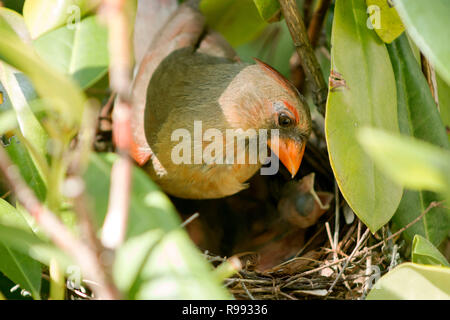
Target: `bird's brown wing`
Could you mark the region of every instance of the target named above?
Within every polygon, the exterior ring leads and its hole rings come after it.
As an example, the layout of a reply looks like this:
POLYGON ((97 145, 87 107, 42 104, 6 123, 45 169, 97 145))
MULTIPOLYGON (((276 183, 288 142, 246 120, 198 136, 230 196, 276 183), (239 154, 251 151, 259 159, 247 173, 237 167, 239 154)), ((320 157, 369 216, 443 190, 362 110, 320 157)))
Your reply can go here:
POLYGON ((200 12, 188 5, 181 5, 173 14, 159 32, 149 47, 138 68, 132 89, 133 101, 133 113, 132 122, 133 138, 132 157, 141 165, 145 164, 150 158, 152 153, 145 138, 144 125, 144 113, 146 102, 146 93, 149 82, 156 68, 170 53, 181 48, 196 46, 204 30, 204 19, 200 12))
POLYGON ((134 29, 134 52, 136 65, 139 65, 146 53, 153 40, 157 37, 161 29, 171 17, 178 7, 178 0, 145 0, 143 1, 138 1, 134 29))

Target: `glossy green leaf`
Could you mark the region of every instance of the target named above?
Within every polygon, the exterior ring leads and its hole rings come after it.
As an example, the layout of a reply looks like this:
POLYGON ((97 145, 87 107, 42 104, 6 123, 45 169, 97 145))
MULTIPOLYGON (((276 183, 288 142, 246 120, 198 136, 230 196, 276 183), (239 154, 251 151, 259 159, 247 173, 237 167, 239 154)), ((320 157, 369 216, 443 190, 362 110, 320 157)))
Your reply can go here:
POLYGON ((382 169, 385 174, 398 183, 415 190, 428 190, 443 193, 450 199, 450 151, 438 147, 426 142, 411 137, 396 135, 379 130, 368 128, 362 128, 359 133, 359 141, 366 151, 374 160, 378 167, 382 169))
POLYGON ((47 33, 34 41, 34 46, 37 52, 48 64, 53 66, 62 72, 73 77, 76 82, 84 89, 89 87, 106 74, 108 70, 109 58, 107 32, 106 27, 99 24, 96 17, 92 16, 82 20, 80 23, 75 24, 72 28, 62 27, 47 33))
POLYGON ((228 0, 224 1, 210 0, 203 0, 200 7, 203 14, 205 15, 207 24, 213 29, 221 33, 228 41, 233 46, 237 46, 253 39, 264 29, 267 24, 261 17, 257 9, 253 0, 228 0))
POLYGON ((366 0, 367 8, 370 18, 371 26, 382 40, 387 43, 390 43, 403 33, 404 29, 404 26, 397 12, 389 0, 366 0))
POLYGON ((27 0, 24 5, 23 10, 25 21, 30 31, 32 38, 35 39, 41 35, 49 31, 65 25, 67 26, 79 21, 81 17, 92 11, 94 9, 99 5, 101 0, 27 0))
POLYGON ((367 300, 450 300, 450 268, 437 266, 428 266, 411 263, 405 263, 400 265, 379 279, 367 296, 367 300))
POLYGON ((395 0, 396 8, 411 37, 425 55, 434 65, 445 81, 450 85, 450 44, 448 40, 448 19, 450 15, 450 2, 447 0, 435 0, 431 1, 427 0, 395 0))
MULTIPOLYGON (((20 284, 20 286, 30 292, 35 299, 40 299, 41 275, 41 267, 40 263, 26 255, 13 249, 0 240, 0 271, 14 282, 20 284)), ((27 227, 27 223, 20 215, 17 210, 4 200, 0 198, 0 222, 2 223, 6 222, 13 224, 20 225, 25 228, 27 227)))
POLYGON ((364 151, 357 141, 357 132, 360 127, 370 126, 398 133, 396 92, 394 75, 386 47, 373 30, 368 29, 366 25, 367 16, 365 0, 336 0, 332 36, 331 67, 334 80, 330 82, 325 123, 326 137, 331 165, 341 192, 350 206, 360 219, 374 232, 389 221, 397 208, 402 194, 402 188, 395 184, 374 165, 373 161, 364 151))
POLYGON ((281 12, 280 5, 278 0, 253 0, 263 20, 269 22, 274 22, 279 21, 281 16, 281 12))
POLYGON ((80 123, 85 101, 85 97, 79 88, 68 79, 42 61, 36 54, 32 47, 22 42, 14 32, 12 32, 5 20, 0 16, 0 30, 2 35, 0 38, 0 59, 26 74, 33 84, 36 91, 45 102, 47 107, 61 115, 61 120, 59 124, 67 126, 69 130, 80 123))
MULTIPOLYGON (((133 182, 126 240, 122 247, 118 249, 114 266, 113 275, 116 283, 129 299, 224 299, 229 297, 219 282, 213 275, 212 268, 204 259, 189 237, 185 230, 180 227, 181 222, 173 206, 167 197, 149 178, 140 168, 134 168, 133 173, 133 182)), ((102 226, 107 208, 111 166, 113 162, 117 157, 112 154, 93 154, 88 168, 84 176, 88 195, 95 209, 97 225, 102 226)))
POLYGON ((437 265, 450 267, 450 264, 434 245, 425 238, 419 235, 416 235, 413 240, 412 253, 412 262, 421 264, 430 265, 437 265))
MULTIPOLYGON (((6 103, 15 110, 21 133, 33 146, 39 157, 43 158, 46 154, 46 147, 48 138, 47 134, 33 112, 30 106, 29 101, 34 98, 33 94, 34 92, 29 86, 23 75, 4 63, 0 62, 0 80, 4 89, 6 94, 4 98, 6 103)), ((30 40, 23 18, 17 13, 8 9, 0 8, 0 15, 16 34, 25 42, 30 40)), ((39 164, 36 160, 36 165, 39 166, 39 164)), ((32 159, 35 159, 34 154, 32 159)))
MULTIPOLYGON (((402 35, 390 45, 388 49, 396 78, 399 126, 401 133, 429 142, 440 147, 448 149, 449 145, 443 124, 427 83, 411 49, 406 35, 402 35)), ((450 220, 446 219, 447 210, 443 208, 433 208, 422 220, 406 230, 403 234, 408 240, 412 240, 415 234, 419 234, 425 237, 437 246, 445 239, 450 228, 450 220)), ((419 191, 405 190, 402 200, 392 221, 400 228, 412 221, 424 211, 432 201, 438 201, 443 199, 438 195, 427 191, 419 191)))

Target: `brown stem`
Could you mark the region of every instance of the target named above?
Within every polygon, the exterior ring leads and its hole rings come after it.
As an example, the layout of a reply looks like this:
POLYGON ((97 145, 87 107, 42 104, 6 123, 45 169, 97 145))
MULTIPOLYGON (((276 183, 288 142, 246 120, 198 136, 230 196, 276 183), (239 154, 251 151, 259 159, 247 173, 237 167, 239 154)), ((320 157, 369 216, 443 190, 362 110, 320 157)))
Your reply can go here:
POLYGON ((282 12, 291 35, 302 66, 307 76, 307 79, 310 80, 313 94, 313 100, 321 114, 325 114, 325 105, 327 97, 327 86, 322 74, 321 69, 308 38, 305 26, 302 18, 299 13, 295 0, 279 0, 282 12))
POLYGON ((305 25, 309 25, 311 13, 312 8, 313 0, 305 0, 303 6, 303 14, 305 25))
POLYGON ((131 29, 131 23, 129 19, 129 15, 126 11, 127 1, 123 0, 103 0, 103 7, 109 31, 109 50, 111 63, 110 68, 110 76, 112 89, 117 93, 113 123, 113 137, 120 157, 112 166, 109 204, 102 235, 102 244, 111 249, 117 248, 124 240, 128 221, 131 186, 131 180, 133 163, 130 156, 132 141, 132 131, 131 124, 132 112, 131 79, 132 70, 131 29))
POLYGON ((315 48, 317 44, 326 14, 331 3, 331 0, 319 0, 316 8, 314 12, 310 23, 308 27, 308 36, 312 47, 315 48))
POLYGON ((422 54, 424 53, 420 53, 421 62, 422 70, 423 74, 424 74, 431 92, 434 100, 435 101, 437 106, 439 107, 439 106, 436 81, 434 71, 431 65, 424 55, 422 54))

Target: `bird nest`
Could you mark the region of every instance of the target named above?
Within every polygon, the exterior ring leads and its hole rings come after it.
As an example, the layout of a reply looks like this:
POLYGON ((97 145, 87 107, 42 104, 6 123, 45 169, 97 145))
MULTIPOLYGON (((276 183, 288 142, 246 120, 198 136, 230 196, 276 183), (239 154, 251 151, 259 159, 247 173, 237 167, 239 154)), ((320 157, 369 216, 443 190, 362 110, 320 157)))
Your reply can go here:
MULTIPOLYGON (((399 233, 389 236, 387 227, 375 235, 369 233, 358 219, 339 228, 331 234, 329 221, 317 228, 310 238, 294 257, 267 270, 261 271, 255 268, 257 257, 256 253, 246 253, 235 255, 240 258, 241 266, 239 271, 225 280, 225 285, 236 299, 245 300, 251 299, 264 300, 342 299, 363 299, 379 277, 400 262, 399 245, 395 243, 399 233)), ((215 264, 227 260, 222 257, 211 255, 205 252, 207 259, 215 264)))
MULTIPOLYGON (((299 250, 289 259, 264 270, 260 270, 260 256, 265 251, 259 247, 260 251, 236 253, 232 258, 239 259, 239 270, 232 276, 227 278, 224 283, 232 295, 238 300, 265 300, 350 299, 363 299, 378 278, 401 262, 399 250, 404 242, 399 238, 405 227, 392 235, 387 225, 373 235, 354 215, 346 203, 342 201, 340 205, 326 212, 317 223, 306 230, 305 240, 299 250)), ((204 251, 205 257, 215 265, 219 265, 229 259, 204 251)), ((279 237, 273 241, 284 243, 279 237)))

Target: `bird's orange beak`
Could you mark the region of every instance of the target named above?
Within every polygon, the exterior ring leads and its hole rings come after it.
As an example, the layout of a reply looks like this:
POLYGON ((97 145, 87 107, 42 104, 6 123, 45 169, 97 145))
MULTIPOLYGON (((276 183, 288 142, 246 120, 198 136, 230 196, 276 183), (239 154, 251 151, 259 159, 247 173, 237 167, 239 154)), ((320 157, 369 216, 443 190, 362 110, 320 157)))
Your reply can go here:
POLYGON ((291 174, 293 178, 298 171, 304 154, 305 146, 306 145, 290 139, 279 138, 279 146, 277 149, 274 144, 273 145, 269 139, 268 144, 271 149, 277 156, 283 164, 291 174))

